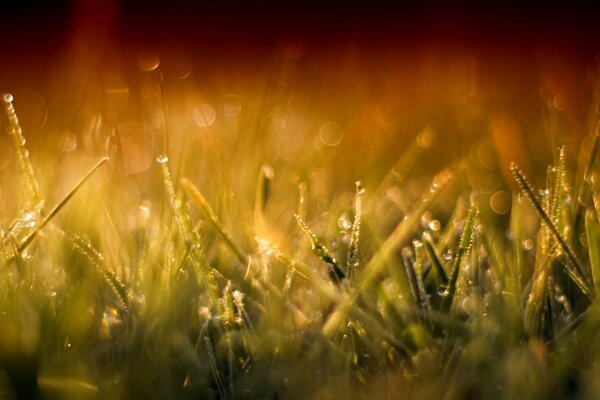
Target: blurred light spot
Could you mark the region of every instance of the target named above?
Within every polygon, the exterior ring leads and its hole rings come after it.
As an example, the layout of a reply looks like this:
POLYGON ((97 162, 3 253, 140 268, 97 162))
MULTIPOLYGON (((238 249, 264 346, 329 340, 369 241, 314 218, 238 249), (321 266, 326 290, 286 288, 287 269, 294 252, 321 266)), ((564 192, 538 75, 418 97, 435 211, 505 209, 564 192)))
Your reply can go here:
POLYGON ((473 167, 468 170, 467 174, 467 178, 472 187, 480 191, 489 193, 495 191, 500 188, 501 184, 500 176, 496 173, 489 170, 473 167))
POLYGON ((148 225, 150 220, 151 214, 151 202, 148 200, 143 200, 138 208, 137 223, 137 227, 140 229, 145 229, 148 225))
POLYGON ((191 73, 193 69, 193 59, 191 49, 185 45, 181 45, 170 49, 163 57, 162 64, 162 68, 167 78, 175 80, 182 80, 188 77, 191 73))
POLYGON ((204 127, 202 128, 208 127, 214 123, 216 119, 216 111, 211 105, 207 104, 202 104, 194 109, 194 119, 196 123, 199 127, 204 127))
POLYGON ((511 195, 506 191, 501 190, 494 193, 490 198, 490 206, 494 212, 501 215, 506 214, 510 211, 511 205, 511 195))
POLYGON ((59 147, 62 151, 66 152, 70 152, 76 150, 78 143, 77 136, 70 132, 71 131, 65 130, 67 131, 64 131, 59 140, 59 147))
POLYGON ((225 99, 223 109, 225 116, 230 117, 235 117, 241 113, 242 109, 242 105, 237 96, 233 95, 228 95, 225 99))
POLYGON ((377 104, 375 112, 378 120, 380 123, 388 127, 396 127, 400 126, 403 120, 404 114, 404 110, 400 101, 395 99, 384 98, 377 104))
POLYGON ((529 250, 530 250, 533 248, 533 244, 534 246, 533 240, 529 239, 526 239, 522 241, 522 245, 524 249, 529 250))
POLYGON ((431 146, 434 142, 436 137, 436 133, 433 128, 429 125, 428 125, 417 135, 416 140, 417 145, 423 148, 427 148, 431 146))
POLYGON ((149 72, 154 70, 158 68, 160 64, 160 60, 157 54, 153 52, 149 51, 141 51, 138 55, 138 66, 142 71, 149 72))
POLYGON ((136 121, 128 121, 119 124, 117 128, 118 135, 123 155, 123 163, 124 169, 127 174, 135 174, 143 172, 150 167, 154 159, 154 137, 151 131, 142 124, 136 121))
POLYGON ((561 94, 556 94, 552 99, 552 107, 559 111, 564 111, 566 110, 568 105, 566 96, 565 96, 561 94))
POLYGON ((485 141, 478 147, 477 158, 480 164, 485 167, 491 169, 497 169, 500 165, 500 161, 493 143, 490 140, 485 141))
POLYGON ((337 122, 329 121, 320 126, 319 133, 319 138, 322 143, 328 146, 334 147, 340 144, 342 140, 344 135, 344 130, 337 122))
MULTIPOLYGON (((115 327, 121 324, 122 321, 119 315, 119 311, 113 307, 108 307, 103 314, 101 324, 101 336, 105 339, 110 339, 114 332, 115 327)), ((70 346, 70 343, 67 345, 70 346)))

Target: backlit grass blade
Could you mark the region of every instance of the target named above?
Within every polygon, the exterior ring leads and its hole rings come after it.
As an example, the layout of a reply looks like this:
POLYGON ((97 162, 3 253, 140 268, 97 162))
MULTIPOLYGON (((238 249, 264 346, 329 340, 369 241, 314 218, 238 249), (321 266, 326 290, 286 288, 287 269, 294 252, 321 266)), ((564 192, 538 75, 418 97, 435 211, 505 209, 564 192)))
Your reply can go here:
MULTIPOLYGON (((432 267, 436 272, 442 284, 447 285, 448 283, 448 278, 446 272, 439 259, 432 244, 430 235, 423 235, 423 243, 427 253, 432 263, 432 267)), ((431 273, 429 271, 428 275, 431 273)))
POLYGON ((362 197, 364 194, 364 189, 360 181, 356 181, 355 209, 355 213, 350 235, 350 242, 345 271, 347 276, 350 276, 353 281, 354 277, 359 265, 359 249, 360 229, 362 213, 362 197))
POLYGON ((298 223, 301 229, 305 232, 311 243, 311 248, 314 254, 320 258, 321 260, 330 265, 330 277, 333 282, 340 283, 346 276, 339 266, 337 260, 333 254, 322 242, 308 227, 304 221, 296 214, 294 216, 298 223))
POLYGON ((357 288, 354 295, 347 298, 338 307, 329 317, 322 328, 322 332, 325 337, 330 337, 336 332, 340 325, 346 318, 360 292, 371 285, 386 266, 387 259, 391 256, 396 248, 403 242, 407 240, 413 229, 419 222, 422 214, 431 204, 449 183, 454 175, 452 170, 447 169, 438 174, 434 179, 430 189, 424 194, 421 201, 410 214, 405 217, 396 227, 392 233, 378 249, 366 266, 364 268, 357 282, 357 288))
POLYGON ((107 158, 103 158, 92 167, 84 177, 83 176, 68 193, 63 198, 45 217, 34 229, 20 244, 17 252, 22 253, 37 236, 41 231, 53 218, 66 204, 84 184, 94 173, 97 170, 109 159, 107 158))
POLYGON ((29 153, 25 146, 26 141, 22 133, 21 127, 13 105, 13 95, 6 93, 2 99, 5 111, 8 121, 8 132, 13 139, 14 144, 19 161, 20 166, 26 179, 33 203, 36 204, 40 201, 40 191, 38 182, 33 170, 33 167, 29 157, 29 153))
POLYGON ((518 184, 521 190, 526 196, 534 208, 537 214, 548 228, 560 247, 567 257, 567 263, 565 267, 567 273, 587 298, 593 298, 593 292, 583 275, 580 263, 572 250, 564 239, 551 219, 545 211, 534 193, 533 189, 522 173, 515 164, 511 164, 511 169, 518 184))
MULTIPOLYGON (((589 255, 593 282, 597 294, 600 290, 600 229, 598 219, 600 209, 596 208, 596 213, 590 209, 588 209, 585 214, 585 224, 589 255)), ((597 196, 594 196, 594 204, 600 206, 600 204, 597 196)))
POLYGON ((445 293, 443 302, 441 307, 443 311, 450 311, 456 291, 459 273, 462 267, 463 261, 468 255, 472 245, 474 230, 474 225, 478 212, 477 206, 473 204, 470 209, 465 222, 465 226, 462 233, 452 271, 445 293))
POLYGON ((242 265, 247 265, 248 261, 247 255, 244 252, 234 241, 231 235, 226 228, 221 222, 205 198, 191 181, 186 178, 182 178, 181 183, 184 189, 193 201, 197 204, 204 215, 208 220, 226 245, 236 256, 242 265))

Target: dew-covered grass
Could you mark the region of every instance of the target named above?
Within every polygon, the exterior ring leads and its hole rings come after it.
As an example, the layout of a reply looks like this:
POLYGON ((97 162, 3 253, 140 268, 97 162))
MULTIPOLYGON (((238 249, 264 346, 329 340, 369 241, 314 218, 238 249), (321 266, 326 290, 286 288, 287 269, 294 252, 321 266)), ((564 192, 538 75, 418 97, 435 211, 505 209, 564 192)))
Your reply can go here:
MULTIPOLYGON (((594 297, 600 288, 600 190, 597 177, 598 130, 590 129, 583 149, 553 148, 550 165, 534 167, 531 182, 516 164, 503 165, 491 139, 465 144, 463 157, 439 169, 432 143, 452 140, 433 133, 430 124, 415 132, 388 172, 355 172, 352 153, 345 154, 345 163, 310 156, 298 161, 277 160, 269 165, 253 140, 230 136, 232 125, 223 124, 219 133, 205 131, 210 124, 204 113, 197 136, 181 137, 171 130, 157 129, 142 140, 153 140, 149 156, 123 127, 72 159, 49 144, 45 154, 29 152, 26 133, 21 130, 11 95, 4 95, 2 129, 11 137, 10 174, 3 173, 0 254, 0 398, 120 399, 263 398, 339 399, 596 398, 600 395, 600 311, 594 297), (491 191, 477 180, 491 177, 501 184, 491 191), (475 160, 467 154, 478 148, 475 160)), ((342 135, 319 145, 339 146, 342 135)))

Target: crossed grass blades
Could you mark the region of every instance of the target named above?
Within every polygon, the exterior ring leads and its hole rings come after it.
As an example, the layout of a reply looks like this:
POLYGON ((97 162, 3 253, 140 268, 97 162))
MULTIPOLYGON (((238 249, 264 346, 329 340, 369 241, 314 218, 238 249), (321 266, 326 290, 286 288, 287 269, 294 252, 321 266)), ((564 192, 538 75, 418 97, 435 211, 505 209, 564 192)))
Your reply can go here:
POLYGON ((275 172, 268 166, 260 167, 253 204, 249 208, 251 230, 224 221, 191 178, 173 181, 166 153, 158 156, 156 172, 162 175, 162 189, 154 208, 142 207, 133 229, 125 230, 113 219, 120 205, 108 205, 100 195, 92 197, 96 202, 60 221, 59 214, 75 207, 93 178, 102 192, 119 183, 98 175, 113 167, 113 160, 103 157, 47 212, 42 181, 30 159, 10 95, 4 95, 5 128, 11 137, 20 175, 14 179, 23 188, 15 218, 2 229, 0 237, 0 392, 2 398, 439 398, 593 398, 598 394, 599 324, 596 294, 600 288, 600 196, 594 175, 599 132, 575 185, 569 177, 564 149, 557 151, 556 164, 548 169, 546 188, 539 195, 516 165, 511 168, 521 193, 514 194, 508 238, 462 193, 445 227, 420 224, 424 213, 435 211, 442 193, 462 172, 461 167, 440 171, 422 197, 385 236, 375 228, 389 217, 375 207, 382 191, 369 192, 357 181, 353 203, 337 237, 322 237, 323 224, 309 218, 308 186, 301 182, 295 228, 286 236, 277 235, 269 214, 278 196, 271 190, 275 172), (525 216, 539 219, 535 240, 525 237, 525 216), (520 245, 529 240, 534 250, 520 245))

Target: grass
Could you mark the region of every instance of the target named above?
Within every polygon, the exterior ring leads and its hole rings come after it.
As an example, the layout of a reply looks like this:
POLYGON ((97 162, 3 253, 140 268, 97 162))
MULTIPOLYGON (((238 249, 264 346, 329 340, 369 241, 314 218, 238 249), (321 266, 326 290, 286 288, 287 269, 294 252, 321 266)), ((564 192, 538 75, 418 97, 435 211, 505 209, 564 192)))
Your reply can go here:
POLYGON ((330 399, 361 398, 452 399, 475 398, 597 398, 600 394, 600 344, 597 333, 600 323, 596 294, 600 288, 600 190, 596 176, 597 131, 579 172, 570 170, 565 149, 559 149, 540 195, 516 165, 511 166, 516 186, 507 217, 492 211, 464 181, 473 163, 465 160, 436 174, 431 183, 417 185, 417 165, 429 162, 421 133, 382 180, 346 188, 344 179, 292 180, 285 167, 269 166, 245 152, 237 162, 226 162, 217 145, 206 138, 203 162, 213 162, 209 169, 197 168, 188 145, 167 157, 161 135, 160 154, 146 178, 156 184, 136 196, 132 190, 134 184, 119 165, 127 155, 120 148, 107 159, 103 154, 88 163, 93 165, 65 190, 60 176, 37 167, 30 157, 10 96, 6 94, 4 127, 14 140, 11 162, 19 166, 2 187, 13 186, 4 213, 15 211, 10 221, 2 221, 0 250, 0 398, 163 398, 309 398, 330 399), (61 190, 57 205, 47 212, 46 205, 61 190), (243 177, 245 168, 259 179, 243 177))

